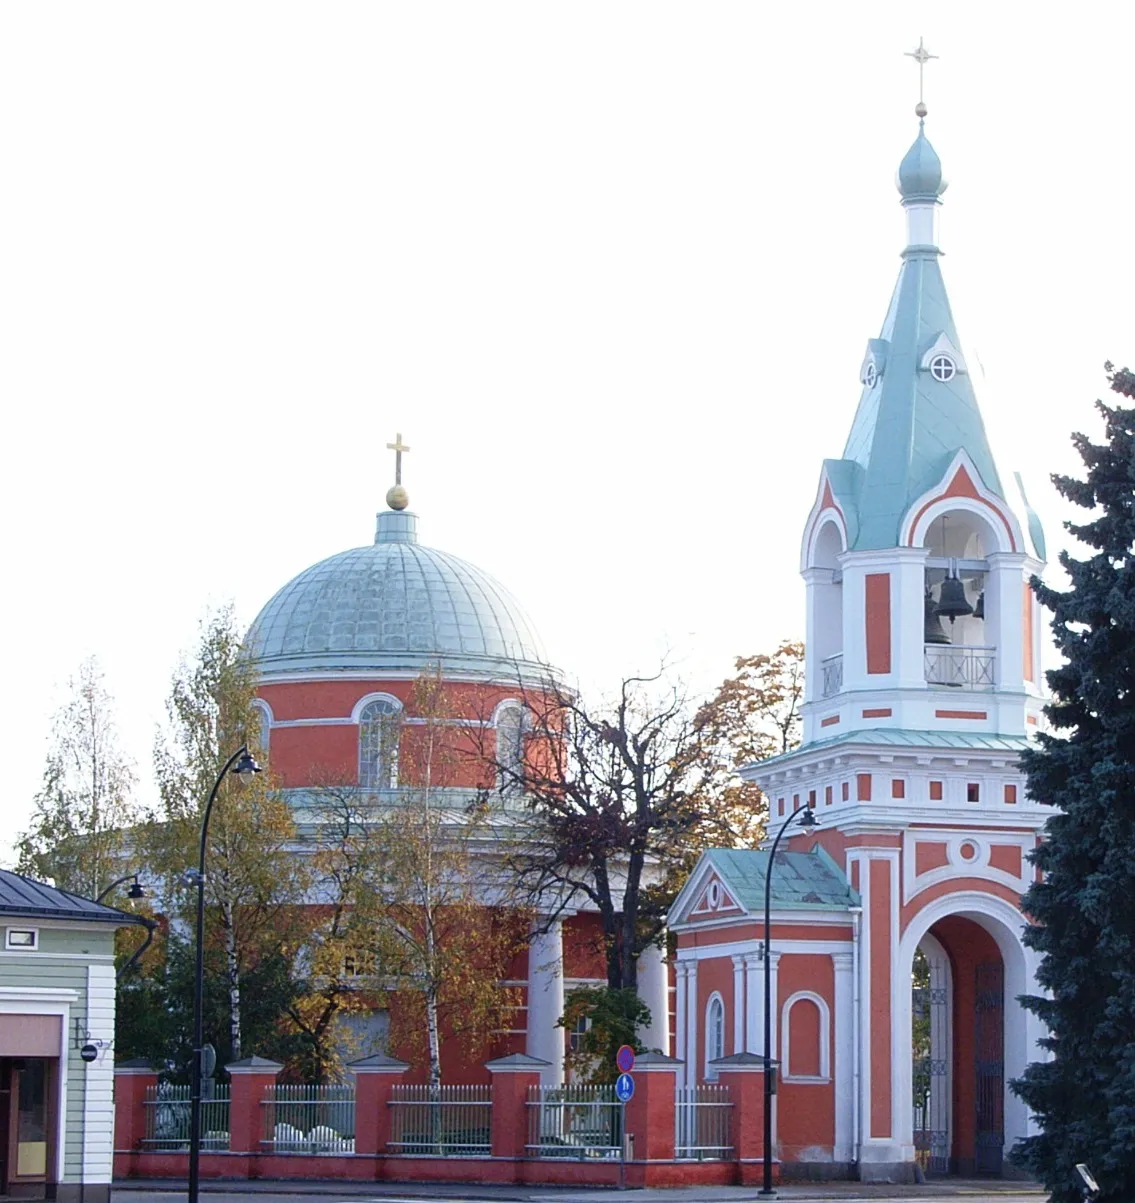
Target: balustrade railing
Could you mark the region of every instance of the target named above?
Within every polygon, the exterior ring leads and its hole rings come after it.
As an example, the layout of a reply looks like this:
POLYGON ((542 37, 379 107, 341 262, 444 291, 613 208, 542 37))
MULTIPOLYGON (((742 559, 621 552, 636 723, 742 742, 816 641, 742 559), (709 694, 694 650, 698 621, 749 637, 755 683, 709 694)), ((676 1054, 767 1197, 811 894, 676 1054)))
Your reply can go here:
MULTIPOLYGON (((145 1134, 141 1142, 147 1152, 187 1152, 189 1145, 190 1119, 190 1086, 160 1083, 146 1089, 144 1101, 145 1115, 145 1134)), ((206 1152, 227 1151, 229 1147, 229 1121, 230 1099, 228 1086, 214 1086, 210 1097, 201 1100, 201 1149, 206 1152)))
POLYGON ((261 1141, 269 1150, 280 1154, 301 1155, 353 1154, 355 1150, 355 1091, 352 1085, 277 1085, 268 1087, 262 1103, 264 1136, 261 1141))
POLYGON ((529 1122, 527 1149, 528 1155, 543 1158, 616 1159, 621 1155, 623 1140, 623 1104, 617 1099, 611 1086, 564 1085, 531 1087, 527 1101, 529 1122))
POLYGON ((730 1158, 733 1149, 731 1137, 732 1104, 728 1085, 704 1085, 677 1088, 675 1103, 675 1154, 678 1159, 719 1160, 730 1158))
POLYGON ((391 1099, 391 1138, 388 1145, 394 1152, 439 1156, 488 1156, 491 1151, 490 1117, 491 1087, 487 1085, 400 1085, 394 1087, 391 1099))
POLYGON ((841 692, 843 684, 843 657, 840 653, 825 658, 821 661, 822 683, 822 697, 833 696, 841 692))
POLYGON ((993 689, 995 682, 996 650, 991 647, 966 645, 926 644, 925 649, 925 678, 928 684, 969 689, 993 689))

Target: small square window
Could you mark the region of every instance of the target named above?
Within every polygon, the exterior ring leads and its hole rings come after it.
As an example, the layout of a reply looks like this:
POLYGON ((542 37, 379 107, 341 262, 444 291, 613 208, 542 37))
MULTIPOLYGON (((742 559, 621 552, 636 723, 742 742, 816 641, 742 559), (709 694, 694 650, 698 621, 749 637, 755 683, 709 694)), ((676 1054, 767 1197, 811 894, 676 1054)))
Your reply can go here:
POLYGON ((778 815, 782 817, 785 813, 785 799, 782 797, 778 799, 778 815))
POLYGON ((808 807, 814 809, 816 804, 816 790, 810 790, 808 796, 808 807))
POLYGON ((18 929, 8 928, 6 934, 6 947, 10 949, 16 949, 24 951, 38 949, 38 932, 34 929, 18 929))
POLYGON ((793 797, 793 811, 797 811, 800 807, 800 795, 796 793, 793 797))
POLYGON ((892 799, 905 799, 905 781, 902 779, 893 779, 891 787, 892 799))
POLYGON ((966 787, 967 798, 967 802, 976 803, 980 802, 980 787, 979 783, 968 783, 966 787))
POLYGON ((833 801, 833 789, 831 785, 827 785, 825 788, 825 805, 828 806, 832 805, 833 801))
POLYGON ((1016 784, 1006 784, 1004 788, 1004 802, 1008 804, 1015 804, 1017 801, 1017 788, 1016 784))
POLYGON ((931 781, 929 784, 929 796, 931 801, 941 801, 943 797, 943 783, 940 781, 931 781))
POLYGON ((849 781, 843 781, 841 788, 841 800, 845 802, 849 800, 849 781))

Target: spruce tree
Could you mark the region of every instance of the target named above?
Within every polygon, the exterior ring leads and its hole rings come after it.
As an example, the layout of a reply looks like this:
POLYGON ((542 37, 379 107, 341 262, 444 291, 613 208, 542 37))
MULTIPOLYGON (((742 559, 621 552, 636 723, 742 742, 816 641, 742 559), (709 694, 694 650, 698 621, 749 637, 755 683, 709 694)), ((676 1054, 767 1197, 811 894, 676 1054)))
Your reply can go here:
MULTIPOLYGON (((1067 1203, 1085 1197, 1074 1165, 1087 1162, 1101 1186, 1100 1200, 1135 1201, 1135 408, 1097 403, 1107 431, 1102 445, 1076 433, 1072 440, 1086 467, 1083 479, 1053 476, 1058 492, 1089 513, 1082 524, 1066 523, 1067 530, 1093 552, 1087 559, 1059 556, 1072 587, 1062 592, 1032 581, 1040 602, 1054 613, 1052 627, 1063 664, 1046 675, 1052 694, 1046 713, 1051 727, 1022 758, 1030 796, 1055 808, 1032 860, 1043 876, 1027 891, 1022 904, 1031 921, 1024 940, 1040 954, 1037 978, 1049 995, 1022 1000, 1050 1029, 1045 1044, 1053 1059, 1031 1064, 1013 1087, 1039 1121, 1041 1131, 1018 1145, 1014 1156, 1043 1182, 1055 1203, 1067 1203)), ((1135 400, 1135 374, 1106 365, 1112 389, 1122 397, 1135 400)))

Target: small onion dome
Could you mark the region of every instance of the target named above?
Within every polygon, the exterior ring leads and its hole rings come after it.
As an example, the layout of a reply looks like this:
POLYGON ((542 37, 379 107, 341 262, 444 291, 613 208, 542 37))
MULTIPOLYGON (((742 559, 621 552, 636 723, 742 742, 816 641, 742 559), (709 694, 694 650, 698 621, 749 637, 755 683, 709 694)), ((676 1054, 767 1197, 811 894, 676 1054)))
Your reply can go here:
POLYGON ((944 178, 940 159, 924 133, 923 125, 920 120, 919 134, 900 164, 896 179, 896 185, 904 201, 935 201, 946 190, 947 182, 944 178))

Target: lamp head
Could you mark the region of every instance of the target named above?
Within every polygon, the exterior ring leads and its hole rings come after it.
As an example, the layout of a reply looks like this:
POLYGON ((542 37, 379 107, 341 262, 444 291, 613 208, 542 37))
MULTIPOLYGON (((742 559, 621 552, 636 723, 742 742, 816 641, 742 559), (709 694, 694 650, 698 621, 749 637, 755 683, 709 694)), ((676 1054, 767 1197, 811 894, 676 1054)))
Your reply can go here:
POLYGON ((799 819, 799 826, 811 834, 818 828, 819 824, 818 820, 815 815, 813 808, 809 806, 804 808, 799 819))
POLYGON ((246 748, 242 752, 239 759, 230 771, 246 784, 257 774, 261 772, 261 768, 246 748))
POLYGON ((127 894, 128 898, 135 900, 146 898, 146 893, 144 888, 136 876, 135 876, 127 894))

